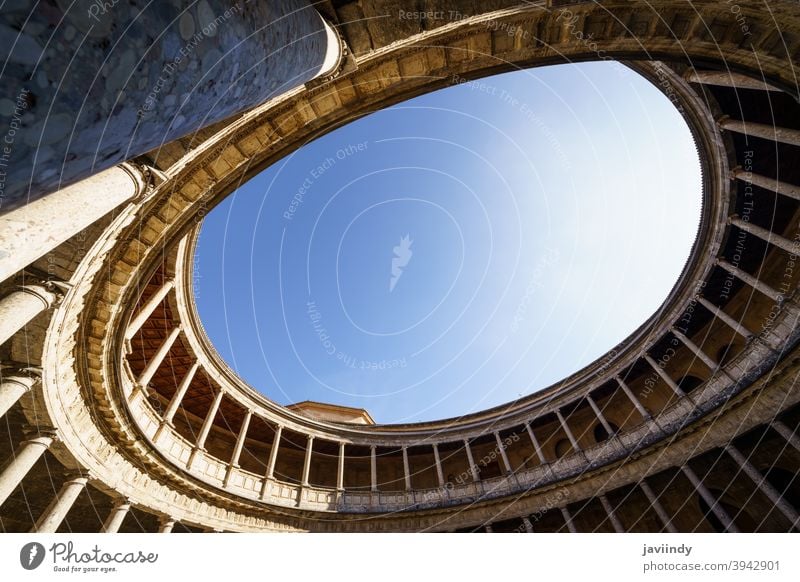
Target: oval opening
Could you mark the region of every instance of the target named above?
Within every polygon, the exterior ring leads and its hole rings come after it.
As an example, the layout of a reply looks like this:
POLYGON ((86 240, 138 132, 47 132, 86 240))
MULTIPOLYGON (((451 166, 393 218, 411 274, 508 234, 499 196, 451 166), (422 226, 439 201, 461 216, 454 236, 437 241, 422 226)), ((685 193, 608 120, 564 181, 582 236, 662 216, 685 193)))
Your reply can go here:
POLYGON ((549 386, 602 356, 637 328, 660 307, 679 278, 696 236, 702 205, 700 164, 690 130, 668 98, 643 77, 617 63, 585 63, 540 68, 498 75, 440 90, 366 116, 311 142, 247 182, 206 216, 198 244, 194 278, 195 299, 204 328, 219 353, 243 379, 274 401, 286 405, 307 400, 367 409, 378 423, 404 423, 459 416, 508 402, 549 386))

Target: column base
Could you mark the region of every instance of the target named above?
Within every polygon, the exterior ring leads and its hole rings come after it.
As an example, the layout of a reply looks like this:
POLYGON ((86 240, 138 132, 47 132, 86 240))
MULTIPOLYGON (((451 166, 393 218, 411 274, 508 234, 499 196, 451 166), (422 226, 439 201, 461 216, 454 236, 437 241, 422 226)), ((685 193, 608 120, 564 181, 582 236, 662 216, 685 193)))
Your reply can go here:
POLYGON ((198 453, 203 453, 207 452, 205 448, 201 447, 194 447, 186 464, 187 470, 192 470, 197 457, 198 453))
POLYGON ((148 396, 148 391, 147 387, 142 385, 138 383, 135 383, 131 392, 128 399, 129 405, 131 407, 136 404, 138 400, 142 399, 147 400, 148 396))
POLYGON ((274 479, 270 477, 267 477, 263 479, 262 489, 260 497, 262 501, 266 501, 270 496, 271 498, 272 487, 274 483, 274 479))
POLYGON ((237 464, 229 464, 226 470, 226 474, 223 481, 223 487, 228 487, 232 475, 234 470, 241 467, 237 464))
POLYGON ((165 429, 169 428, 174 430, 175 426, 171 421, 162 421, 159 426, 154 435, 152 441, 155 445, 159 445, 159 440, 161 436, 165 429))

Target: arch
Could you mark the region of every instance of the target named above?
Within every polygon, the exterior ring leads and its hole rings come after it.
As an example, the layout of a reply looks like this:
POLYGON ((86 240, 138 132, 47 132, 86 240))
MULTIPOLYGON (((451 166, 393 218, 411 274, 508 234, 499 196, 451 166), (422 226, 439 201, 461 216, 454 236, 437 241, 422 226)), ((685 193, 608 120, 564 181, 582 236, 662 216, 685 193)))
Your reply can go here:
POLYGON ((596 423, 593 430, 593 434, 595 442, 598 443, 604 442, 610 438, 618 433, 620 429, 615 423, 608 421, 608 424, 612 431, 611 435, 601 423, 596 423))

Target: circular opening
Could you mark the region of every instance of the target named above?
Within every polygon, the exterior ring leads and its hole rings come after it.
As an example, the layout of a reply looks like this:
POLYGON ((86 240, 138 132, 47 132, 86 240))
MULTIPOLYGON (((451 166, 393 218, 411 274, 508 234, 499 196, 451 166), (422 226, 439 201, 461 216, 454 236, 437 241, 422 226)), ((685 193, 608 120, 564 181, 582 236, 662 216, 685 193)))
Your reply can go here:
POLYGON ((194 277, 195 300, 206 332, 220 354, 244 380, 281 405, 308 400, 366 409, 378 423, 400 423, 458 416, 508 402, 546 387, 599 358, 641 325, 664 302, 684 267, 696 235, 701 208, 700 164, 690 131, 671 101, 643 77, 617 63, 585 63, 520 71, 459 84, 371 114, 309 143, 243 185, 206 217, 198 243, 194 277))

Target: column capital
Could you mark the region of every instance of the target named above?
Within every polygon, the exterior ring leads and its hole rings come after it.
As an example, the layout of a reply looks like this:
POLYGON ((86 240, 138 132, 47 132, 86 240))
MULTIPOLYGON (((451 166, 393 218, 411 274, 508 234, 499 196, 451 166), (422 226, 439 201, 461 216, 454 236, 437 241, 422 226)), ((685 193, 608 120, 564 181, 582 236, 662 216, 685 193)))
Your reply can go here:
POLYGON ((171 533, 175 525, 178 521, 177 518, 167 515, 162 515, 159 519, 159 533, 171 533))
POLYGON ((129 160, 116 166, 130 176, 135 186, 135 194, 127 201, 136 203, 141 202, 150 196, 157 188, 162 183, 168 179, 164 173, 146 164, 133 160, 129 160))
POLYGON ((94 480, 97 478, 94 472, 86 469, 80 468, 66 468, 63 473, 63 474, 67 481, 94 480))
POLYGON ((131 499, 127 497, 118 497, 113 499, 114 503, 114 507, 117 508, 129 507, 133 505, 133 503, 131 499))
POLYGON ((669 331, 675 335, 680 339, 686 338, 685 334, 687 330, 682 330, 677 327, 673 325, 669 327, 669 331))
POLYGON ((24 375, 35 378, 41 378, 43 371, 40 366, 31 366, 19 363, 9 363, 7 366, 8 370, 17 375, 24 375))
POLYGON ((24 369, 15 371, 13 374, 3 374, 0 378, 0 383, 5 384, 13 383, 22 386, 25 392, 30 391, 35 383, 39 381, 39 377, 35 374, 27 373, 24 369))
POLYGON ((65 484, 70 483, 75 484, 79 484, 84 486, 87 484, 91 477, 90 473, 77 471, 78 472, 69 472, 65 474, 66 479, 65 484))
POLYGON ((326 34, 328 45, 325 61, 320 72, 316 76, 305 83, 305 88, 315 88, 333 80, 343 74, 352 72, 358 68, 355 57, 350 50, 346 42, 336 25, 331 22, 326 18, 322 17, 326 34))
POLYGON ((73 288, 74 284, 54 278, 48 276, 48 277, 42 280, 41 285, 51 292, 61 296, 61 297, 73 288))
POLYGON ((58 287, 54 281, 44 280, 40 280, 32 283, 28 282, 16 286, 17 291, 31 295, 42 301, 44 305, 44 309, 48 309, 59 304, 63 300, 64 294, 62 290, 58 287))
POLYGON ((58 440, 58 428, 47 426, 35 427, 37 426, 28 426, 23 428, 23 434, 24 438, 23 442, 34 442, 38 439, 49 439, 52 441, 58 440))

